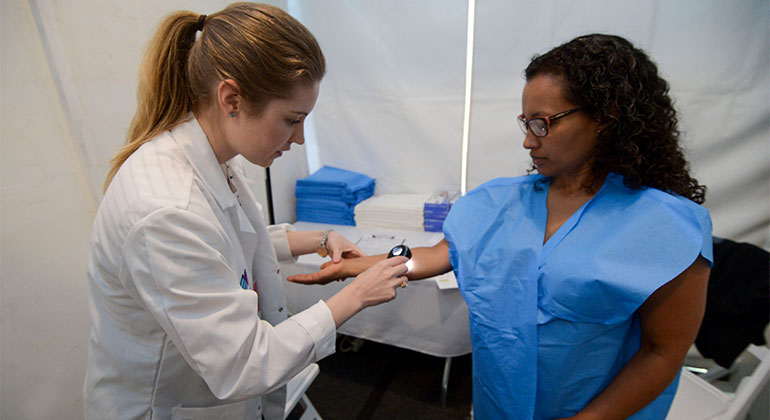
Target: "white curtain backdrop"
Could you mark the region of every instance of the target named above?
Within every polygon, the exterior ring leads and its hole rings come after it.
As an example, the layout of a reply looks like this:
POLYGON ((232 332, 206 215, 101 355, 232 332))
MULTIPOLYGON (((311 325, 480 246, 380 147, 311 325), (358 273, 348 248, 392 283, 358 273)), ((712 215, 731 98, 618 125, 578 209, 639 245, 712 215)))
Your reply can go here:
MULTIPOLYGON (((608 0, 492 1, 479 0, 476 5, 474 70, 468 182, 470 189, 493 177, 522 175, 530 165, 522 145, 523 135, 516 124, 524 81, 521 74, 532 56, 585 33, 600 32, 622 35, 649 53, 669 83, 677 107, 687 155, 696 178, 708 187, 706 206, 712 211, 715 235, 767 245, 770 222, 770 11, 766 0, 721 1, 717 0, 657 1, 608 0)), ((328 70, 312 120, 314 136, 309 136, 308 159, 310 172, 325 164, 355 170, 377 178, 377 193, 422 192, 449 186, 460 187, 460 153, 465 74, 467 4, 466 0, 398 1, 385 2, 328 0, 323 2, 289 0, 289 11, 307 25, 319 40, 328 60, 328 70)))
POLYGON ((436 0, 422 1, 396 0, 387 2, 369 1, 289 1, 289 11, 309 27, 319 41, 327 59, 327 75, 321 85, 320 98, 312 114, 318 148, 307 147, 318 155, 309 155, 311 173, 320 165, 332 165, 364 173, 377 178, 377 193, 431 191, 438 185, 457 186, 459 181, 459 160, 464 88, 466 0, 436 0))
MULTIPOLYGON (((82 418, 82 387, 90 325, 85 279, 88 238, 110 158, 122 142, 136 106, 137 71, 143 48, 164 14, 181 8, 209 14, 230 3, 225 0, 1 0, 0 5, 0 216, 0 418, 82 418)), ((717 235, 767 245, 770 196, 770 9, 767 0, 612 0, 478 1, 477 8, 469 182, 471 188, 490 178, 523 174, 529 165, 514 118, 520 111, 521 73, 531 56, 586 32, 610 32, 622 35, 649 51, 670 83, 678 108, 695 176, 709 187, 706 205, 711 210, 717 235)), ((376 176, 379 192, 428 192, 441 187, 459 187, 466 48, 467 0, 322 0, 269 0, 293 13, 315 33, 328 59, 328 71, 308 134, 308 144, 279 159, 271 168, 276 221, 294 221, 294 181, 325 163, 376 176)), ((250 167, 258 191, 264 171, 250 167)))

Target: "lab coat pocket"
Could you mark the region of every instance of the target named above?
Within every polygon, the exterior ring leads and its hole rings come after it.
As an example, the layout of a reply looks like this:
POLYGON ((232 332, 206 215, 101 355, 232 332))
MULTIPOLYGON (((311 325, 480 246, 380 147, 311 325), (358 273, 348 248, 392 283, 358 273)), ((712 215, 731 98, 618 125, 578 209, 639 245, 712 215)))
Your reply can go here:
POLYGON ((210 420, 257 419, 261 419, 261 405, 258 398, 238 402, 208 407, 189 407, 177 406, 172 409, 171 420, 210 420))

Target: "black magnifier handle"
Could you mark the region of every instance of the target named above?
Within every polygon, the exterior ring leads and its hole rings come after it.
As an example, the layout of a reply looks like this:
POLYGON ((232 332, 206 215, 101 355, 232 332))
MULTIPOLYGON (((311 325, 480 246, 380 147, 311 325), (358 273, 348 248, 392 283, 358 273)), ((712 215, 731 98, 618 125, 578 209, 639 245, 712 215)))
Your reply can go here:
POLYGON ((404 256, 408 258, 409 259, 411 259, 412 255, 411 251, 409 247, 405 245, 398 245, 394 247, 393 247, 388 254, 387 258, 389 258, 399 256, 404 256))

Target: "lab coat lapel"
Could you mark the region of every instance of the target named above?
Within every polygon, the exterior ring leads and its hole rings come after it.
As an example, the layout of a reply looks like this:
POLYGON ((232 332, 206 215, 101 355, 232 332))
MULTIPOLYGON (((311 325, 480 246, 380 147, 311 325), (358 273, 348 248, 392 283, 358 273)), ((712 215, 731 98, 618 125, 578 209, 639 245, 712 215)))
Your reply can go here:
POLYGON ((171 135, 185 155, 206 189, 215 202, 219 210, 218 218, 231 241, 236 254, 234 281, 238 282, 242 275, 250 287, 253 274, 249 272, 252 268, 246 263, 252 259, 253 251, 247 253, 242 244, 248 244, 247 248, 256 248, 256 235, 247 219, 241 220, 240 213, 237 199, 231 191, 221 167, 206 136, 196 119, 190 114, 190 119, 171 130, 171 135), (248 233, 241 233, 242 228, 251 231, 253 237, 249 237, 248 233))
POLYGON ((229 162, 233 177, 231 181, 238 190, 241 198, 242 212, 248 219, 258 239, 251 263, 254 281, 258 295, 261 318, 275 325, 287 319, 286 309, 286 304, 282 281, 279 272, 276 255, 266 227, 254 196, 240 165, 237 158, 229 162))
POLYGON ((237 220, 237 226, 235 228, 241 247, 244 258, 244 270, 248 272, 247 279, 249 288, 257 292, 256 281, 256 274, 250 263, 253 259, 258 245, 259 239, 249 219, 245 213, 243 207, 230 209, 234 212, 234 219, 237 220))
POLYGON ((227 162, 229 180, 236 190, 236 197, 239 204, 236 208, 232 209, 234 218, 237 222, 236 231, 242 247, 244 257, 248 267, 246 267, 250 275, 249 280, 249 288, 258 293, 257 280, 257 274, 252 264, 260 239, 257 231, 253 214, 255 201, 250 189, 244 181, 243 176, 237 169, 233 160, 227 162))
POLYGON ((265 227, 259 210, 256 205, 256 199, 253 194, 250 187, 246 181, 245 176, 242 172, 239 163, 232 159, 228 164, 231 176, 230 182, 234 185, 238 192, 240 208, 239 214, 241 222, 241 232, 245 235, 254 235, 254 245, 255 249, 260 241, 260 237, 265 238, 269 237, 262 236, 260 226, 265 227))
POLYGON ((238 205, 237 201, 231 192, 217 159, 206 136, 195 117, 190 115, 191 119, 179 125, 171 131, 171 135, 177 143, 202 181, 209 192, 213 196, 219 207, 223 210, 238 205))

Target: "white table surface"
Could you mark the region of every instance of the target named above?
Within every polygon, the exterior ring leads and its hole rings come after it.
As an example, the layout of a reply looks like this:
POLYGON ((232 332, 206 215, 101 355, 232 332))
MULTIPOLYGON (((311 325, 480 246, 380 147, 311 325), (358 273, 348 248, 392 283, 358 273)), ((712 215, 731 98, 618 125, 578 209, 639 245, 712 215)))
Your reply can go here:
MULTIPOLYGON (((364 309, 338 328, 339 333, 412 350, 439 357, 453 357, 471 353, 469 330, 468 308, 457 289, 439 289, 434 278, 417 281, 410 281, 407 288, 397 290, 398 295, 393 301, 364 309)), ((440 233, 392 230, 377 228, 368 228, 300 222, 293 224, 298 231, 323 229, 330 227, 352 241, 372 245, 385 245, 384 249, 374 249, 364 250, 373 253, 386 253, 393 246, 401 243, 402 238, 409 247, 428 246, 436 243, 443 237, 440 233), (377 235, 378 240, 371 240, 371 235, 377 235)), ((297 313, 318 302, 329 298, 353 279, 335 282, 325 285, 301 285, 284 281, 287 302, 290 313, 297 313)), ((284 279, 290 275, 317 271, 322 263, 329 259, 313 254, 301 256, 295 264, 280 263, 281 273, 284 279)))

